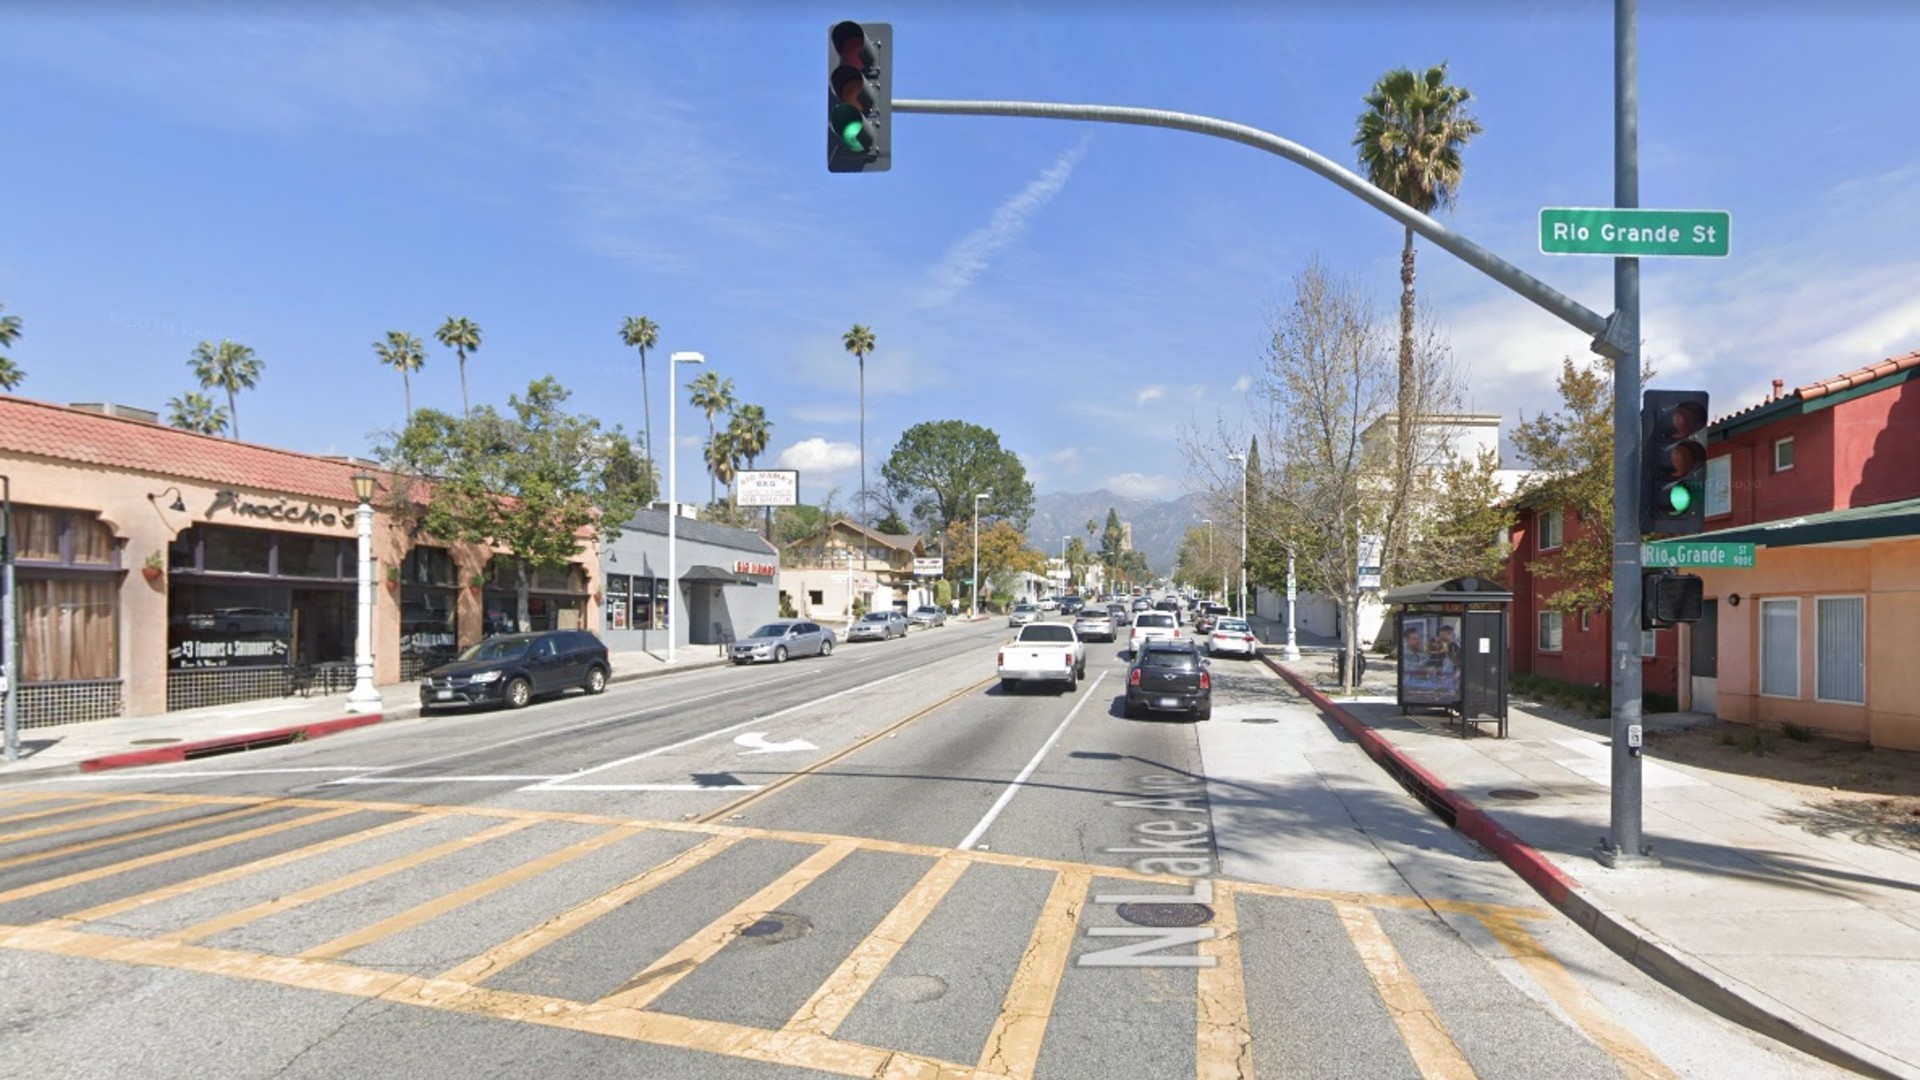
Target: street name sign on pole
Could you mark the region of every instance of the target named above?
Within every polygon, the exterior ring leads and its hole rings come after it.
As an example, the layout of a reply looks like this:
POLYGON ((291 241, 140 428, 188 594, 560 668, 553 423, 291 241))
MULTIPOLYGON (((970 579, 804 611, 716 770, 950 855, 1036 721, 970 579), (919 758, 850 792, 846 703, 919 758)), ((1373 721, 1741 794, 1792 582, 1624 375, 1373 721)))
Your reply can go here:
POLYGON ((1726 257, 1729 252, 1730 214, 1724 211, 1608 208, 1543 208, 1540 212, 1540 250, 1546 254, 1596 255, 1622 257, 1726 257))
POLYGON ((1643 544, 1642 563, 1648 567, 1734 569, 1754 568, 1756 556, 1754 543, 1730 543, 1691 541, 1671 541, 1643 544))

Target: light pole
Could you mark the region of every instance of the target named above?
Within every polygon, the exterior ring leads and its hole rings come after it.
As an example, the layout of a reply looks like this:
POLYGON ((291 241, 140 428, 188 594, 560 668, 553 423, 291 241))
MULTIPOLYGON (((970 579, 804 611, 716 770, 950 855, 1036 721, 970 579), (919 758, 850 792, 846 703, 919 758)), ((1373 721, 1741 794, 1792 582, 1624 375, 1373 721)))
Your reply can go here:
POLYGON ((1246 593, 1247 525, 1248 512, 1247 501, 1247 461, 1245 456, 1240 454, 1229 454, 1228 459, 1242 465, 1242 496, 1240 502, 1241 514, 1240 563, 1239 612, 1242 619, 1248 618, 1246 593))
POLYGON ((847 590, 848 594, 847 607, 847 621, 849 634, 853 624, 854 616, 855 578, 854 576, 855 552, 850 548, 844 550, 847 566, 847 590))
POLYGON ((355 684, 347 699, 346 706, 348 712, 371 712, 380 710, 384 705, 374 683, 372 643, 374 596, 372 542, 373 507, 371 501, 375 492, 376 476, 362 469, 350 477, 357 502, 356 519, 358 550, 356 650, 355 659, 355 684))
POLYGON ((973 495, 974 526, 973 531, 973 568, 970 595, 970 618, 978 619, 979 568, 979 550, 978 546, 979 526, 979 512, 981 500, 991 497, 992 491, 987 491, 973 495))
POLYGON ((13 524, 9 476, 0 476, 0 567, 0 589, 4 589, 4 633, 0 635, 0 695, 4 696, 3 723, 4 758, 9 762, 17 761, 19 756, 17 710, 17 699, 22 676, 18 669, 16 624, 18 617, 15 575, 13 524))
MULTIPOLYGON (((1207 526, 1208 536, 1208 546, 1207 565, 1210 571, 1213 557, 1213 519, 1203 519, 1203 524, 1207 526)), ((1223 581, 1222 596, 1226 593, 1225 571, 1223 567, 1223 581)))
POLYGON ((668 473, 669 489, 667 533, 668 562, 667 605, 664 627, 667 633, 667 662, 671 665, 675 661, 676 635, 674 624, 680 601, 677 568, 677 392, 673 385, 677 380, 677 364, 705 364, 705 356, 700 352, 680 351, 671 354, 669 368, 669 462, 668 473))
POLYGON ((1293 548, 1289 546, 1288 551, 1286 616, 1287 620, 1287 638, 1283 658, 1289 661, 1296 661, 1301 658, 1296 639, 1295 614, 1296 585, 1294 555, 1293 548))
POLYGON ((1072 586, 1072 570, 1066 558, 1071 535, 1061 537, 1062 543, 1061 549, 1062 553, 1061 558, 1063 566, 1063 576, 1062 595, 1072 586))

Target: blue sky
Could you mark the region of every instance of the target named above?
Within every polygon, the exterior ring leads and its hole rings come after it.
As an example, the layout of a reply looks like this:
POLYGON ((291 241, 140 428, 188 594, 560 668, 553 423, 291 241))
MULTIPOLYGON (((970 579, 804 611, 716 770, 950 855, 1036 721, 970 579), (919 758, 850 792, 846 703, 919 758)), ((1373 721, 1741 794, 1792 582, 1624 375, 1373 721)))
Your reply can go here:
MULTIPOLYGON (((636 432, 642 423, 638 360, 617 338, 623 316, 648 315, 663 327, 652 357, 655 443, 665 457, 667 353, 696 349, 775 425, 763 465, 801 468, 803 499, 857 490, 857 374, 840 336, 856 320, 877 333, 865 380, 870 484, 902 429, 954 416, 995 429, 1042 490, 1173 497, 1190 487, 1178 433, 1239 415, 1276 306, 1309 258, 1365 283, 1387 316, 1397 296, 1399 227, 1307 171, 1248 148, 1179 132, 1036 120, 899 116, 890 174, 828 175, 823 158, 826 27, 845 16, 895 24, 896 96, 1100 102, 1196 111, 1269 129, 1346 164, 1361 97, 1385 69, 1447 61, 1486 130, 1470 147, 1453 227, 1602 313, 1611 310, 1611 262, 1537 253, 1538 209, 1612 202, 1610 2, 1413 4, 861 3, 243 5, 212 0, 168 7, 0 2, 7 62, 1 66, 0 301, 25 324, 13 352, 27 396, 59 402, 109 400, 156 409, 194 386, 185 363, 196 341, 229 337, 254 347, 268 367, 238 408, 248 438, 315 453, 361 453, 404 413, 400 377, 377 363, 371 343, 400 328, 430 344, 414 402, 458 408, 457 365, 429 336, 449 314, 477 320, 485 342, 468 366, 474 400, 497 402, 552 372, 583 410, 636 432)), ((1707 388, 1719 415, 1760 401, 1776 376, 1792 386, 1920 347, 1920 112, 1910 103, 1920 4, 1644 3, 1641 8, 1642 205, 1731 211, 1731 258, 1643 262, 1645 350, 1661 385, 1707 388)), ((1428 245, 1420 247, 1421 301, 1449 335, 1477 408, 1509 419, 1550 406, 1560 358, 1587 356, 1587 340, 1428 245)), ((682 408, 680 489, 704 498, 699 413, 682 408)))

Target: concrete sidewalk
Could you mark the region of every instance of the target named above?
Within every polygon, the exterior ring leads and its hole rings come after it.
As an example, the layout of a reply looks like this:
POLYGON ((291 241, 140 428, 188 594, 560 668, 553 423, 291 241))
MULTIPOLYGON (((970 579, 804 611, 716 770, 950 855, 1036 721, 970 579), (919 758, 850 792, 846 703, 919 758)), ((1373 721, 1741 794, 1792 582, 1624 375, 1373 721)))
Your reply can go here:
POLYGON ((1264 658, 1446 821, 1507 863, 1550 902, 1622 956, 1706 1007, 1820 1058, 1872 1076, 1920 1077, 1920 1026, 1912 1021, 1913 1002, 1920 1001, 1920 849, 1833 827, 1833 814, 1801 790, 1758 779, 1657 761, 1657 747, 1643 761, 1643 833, 1657 864, 1630 869, 1608 869, 1595 858, 1599 843, 1610 831, 1610 751, 1607 739, 1519 705, 1510 709, 1510 738, 1463 737, 1436 712, 1408 715, 1395 704, 1391 669, 1384 660, 1370 667, 1358 697, 1337 699, 1331 650, 1311 650, 1299 662, 1281 663, 1270 646, 1264 658))
MULTIPOLYGON (((144 717, 128 717, 21 730, 19 761, 0 761, 0 786, 73 774, 178 761, 310 740, 368 724, 418 717, 420 713, 418 682, 408 682, 378 687, 384 707, 372 713, 348 713, 345 694, 268 698, 144 717)), ((728 663, 715 645, 696 645, 679 648, 670 666, 664 654, 638 651, 610 653, 613 683, 728 663)))

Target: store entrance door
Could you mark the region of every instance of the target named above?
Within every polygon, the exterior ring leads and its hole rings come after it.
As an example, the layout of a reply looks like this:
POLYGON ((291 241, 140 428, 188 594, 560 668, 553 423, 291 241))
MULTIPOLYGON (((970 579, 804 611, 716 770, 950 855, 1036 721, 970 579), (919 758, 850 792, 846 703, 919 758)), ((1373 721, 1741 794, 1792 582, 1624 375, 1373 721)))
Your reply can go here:
POLYGON ((351 663, 354 658, 356 627, 356 607, 352 590, 332 589, 291 589, 292 627, 292 665, 296 667, 332 663, 351 663))

